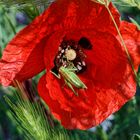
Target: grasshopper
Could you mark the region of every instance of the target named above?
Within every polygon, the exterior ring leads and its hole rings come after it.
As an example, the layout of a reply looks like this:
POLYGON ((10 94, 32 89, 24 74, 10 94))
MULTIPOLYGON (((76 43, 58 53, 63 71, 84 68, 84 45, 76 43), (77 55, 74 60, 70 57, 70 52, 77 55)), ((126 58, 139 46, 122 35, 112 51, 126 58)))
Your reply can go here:
POLYGON ((58 76, 56 77, 60 79, 61 77, 60 76, 61 75, 63 77, 66 85, 73 91, 76 96, 78 96, 78 93, 74 90, 73 86, 77 87, 75 88, 83 89, 87 89, 86 85, 85 85, 75 73, 75 71, 78 69, 74 68, 66 68, 62 66, 59 68, 59 74, 60 74, 59 76, 58 76))

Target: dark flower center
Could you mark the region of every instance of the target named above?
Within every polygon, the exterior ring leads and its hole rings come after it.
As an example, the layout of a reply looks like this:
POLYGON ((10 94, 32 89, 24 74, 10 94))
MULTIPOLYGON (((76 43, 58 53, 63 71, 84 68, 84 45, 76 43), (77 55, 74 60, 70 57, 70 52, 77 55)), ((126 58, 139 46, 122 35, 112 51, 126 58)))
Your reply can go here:
POLYGON ((73 64, 73 66, 78 70, 74 71, 77 73, 81 73, 83 72, 87 69, 87 65, 85 60, 86 58, 86 56, 82 50, 82 48, 87 49, 92 49, 92 45, 91 44, 87 38, 84 37, 82 38, 78 41, 70 40, 63 40, 60 46, 59 47, 59 48, 54 60, 54 65, 55 65, 53 69, 51 71, 56 74, 58 75, 58 71, 61 66, 66 67, 67 67, 71 64, 73 64))

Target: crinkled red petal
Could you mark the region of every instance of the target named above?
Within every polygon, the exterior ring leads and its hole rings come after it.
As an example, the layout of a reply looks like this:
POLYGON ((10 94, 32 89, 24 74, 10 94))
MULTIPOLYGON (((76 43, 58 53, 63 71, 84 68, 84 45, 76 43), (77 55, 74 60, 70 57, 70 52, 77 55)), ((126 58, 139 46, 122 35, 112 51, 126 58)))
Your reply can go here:
MULTIPOLYGON (((113 22, 106 8, 102 5, 94 2, 90 0, 58 0, 60 1, 55 1, 51 6, 50 15, 49 13, 48 22, 51 24, 49 25, 53 25, 53 31, 62 30, 69 30, 73 29, 77 30, 88 29, 93 29, 104 32, 108 32, 116 34, 117 33, 113 22)), ((110 5, 110 9, 118 25, 119 25, 120 21, 120 16, 116 8, 115 9, 111 3, 110 5)))
POLYGON ((38 86, 39 95, 43 98, 44 101, 47 101, 48 106, 49 106, 51 111, 56 118, 60 121, 61 121, 62 125, 66 127, 67 128, 71 129, 76 128, 85 129, 90 126, 95 124, 93 123, 95 122, 90 122, 95 120, 93 120, 93 116, 92 112, 91 112, 90 113, 92 114, 89 114, 89 111, 91 111, 91 109, 92 108, 88 108, 90 107, 86 105, 87 104, 81 102, 79 99, 80 102, 74 105, 76 106, 70 111, 66 110, 60 107, 62 106, 58 103, 58 100, 53 100, 48 93, 49 93, 48 89, 46 87, 46 82, 45 78, 46 80, 45 74, 40 80, 38 86), (88 121, 88 123, 85 122, 85 125, 81 125, 81 121, 88 121), (87 111, 87 115, 84 115, 83 117, 83 115, 82 111, 83 112, 86 111, 85 114, 87 111), (87 106, 87 110, 83 108, 85 106, 85 107, 87 106), (83 119, 86 117, 86 120, 83 119), (83 104, 83 107, 81 105, 83 104), (79 110, 79 111, 76 110, 80 109, 79 110), (82 114, 80 114, 81 111, 82 114))
POLYGON ((44 23, 46 23, 43 19, 47 18, 48 12, 45 12, 44 14, 38 17, 30 24, 17 34, 13 40, 7 45, 3 53, 2 59, 0 61, 0 83, 1 83, 6 86, 10 84, 14 79, 21 80, 19 81, 24 80, 31 77, 35 75, 44 69, 43 52, 47 34, 48 32, 45 31, 48 29, 44 28, 44 23))

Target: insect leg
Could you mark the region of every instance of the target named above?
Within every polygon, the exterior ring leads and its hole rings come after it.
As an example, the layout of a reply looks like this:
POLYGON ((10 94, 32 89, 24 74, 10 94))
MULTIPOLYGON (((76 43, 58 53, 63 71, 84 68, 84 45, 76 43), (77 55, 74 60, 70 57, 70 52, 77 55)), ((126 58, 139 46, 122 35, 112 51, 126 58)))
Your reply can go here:
POLYGON ((53 75, 59 79, 61 79, 60 74, 57 75, 57 74, 52 71, 50 71, 53 75))
POLYGON ((72 83, 69 83, 66 79, 65 81, 66 85, 73 91, 76 96, 78 96, 78 94, 74 89, 71 84, 72 83))

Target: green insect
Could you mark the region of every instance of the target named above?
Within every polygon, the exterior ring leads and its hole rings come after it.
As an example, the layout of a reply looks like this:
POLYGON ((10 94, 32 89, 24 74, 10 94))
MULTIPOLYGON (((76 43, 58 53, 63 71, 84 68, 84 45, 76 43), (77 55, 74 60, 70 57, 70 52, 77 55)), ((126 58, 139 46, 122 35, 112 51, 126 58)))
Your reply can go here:
POLYGON ((75 71, 78 69, 74 68, 66 68, 62 66, 59 68, 59 71, 60 75, 64 78, 65 84, 73 91, 76 96, 78 96, 78 93, 74 90, 73 86, 77 87, 75 88, 83 89, 87 89, 86 85, 85 85, 75 73, 75 71))

